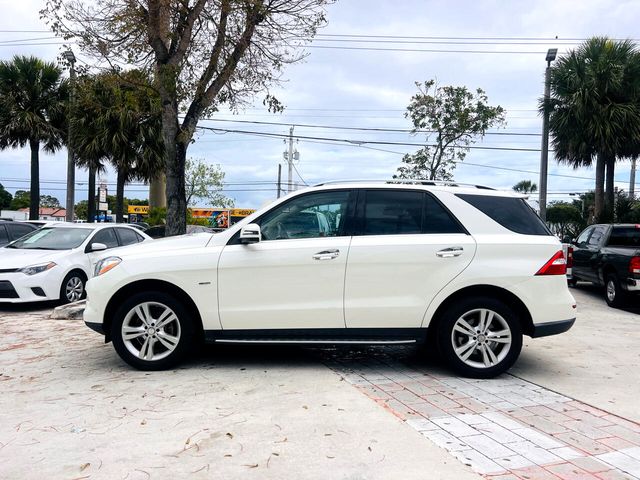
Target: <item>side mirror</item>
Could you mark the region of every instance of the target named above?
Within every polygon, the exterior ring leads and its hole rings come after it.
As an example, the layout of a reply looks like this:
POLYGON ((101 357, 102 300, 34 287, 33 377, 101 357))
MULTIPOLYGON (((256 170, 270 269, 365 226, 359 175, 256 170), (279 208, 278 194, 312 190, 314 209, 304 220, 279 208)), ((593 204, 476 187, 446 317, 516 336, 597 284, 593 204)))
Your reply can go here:
POLYGON ((108 246, 102 243, 97 242, 91 244, 90 247, 89 251, 93 252, 102 251, 106 250, 108 246))
POLYGON ((251 223, 246 225, 241 229, 239 238, 239 242, 243 244, 247 244, 256 243, 261 241, 261 229, 259 225, 254 223, 251 223))

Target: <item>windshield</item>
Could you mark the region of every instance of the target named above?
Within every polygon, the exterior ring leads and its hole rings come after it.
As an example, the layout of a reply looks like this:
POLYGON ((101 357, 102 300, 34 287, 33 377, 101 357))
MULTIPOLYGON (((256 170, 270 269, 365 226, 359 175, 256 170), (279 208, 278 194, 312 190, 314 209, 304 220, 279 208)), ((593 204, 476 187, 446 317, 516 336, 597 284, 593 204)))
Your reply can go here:
POLYGON ((85 228, 61 227, 43 228, 32 232, 7 246, 6 248, 25 249, 60 250, 67 250, 77 247, 82 244, 93 230, 85 228))

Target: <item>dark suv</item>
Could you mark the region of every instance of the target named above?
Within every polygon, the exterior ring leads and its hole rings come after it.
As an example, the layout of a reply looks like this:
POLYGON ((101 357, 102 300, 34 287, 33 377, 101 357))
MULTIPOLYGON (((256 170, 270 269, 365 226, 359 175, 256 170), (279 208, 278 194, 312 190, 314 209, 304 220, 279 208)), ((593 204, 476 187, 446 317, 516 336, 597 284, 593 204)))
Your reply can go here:
POLYGON ((27 223, 17 222, 5 220, 0 220, 0 248, 40 227, 27 223))

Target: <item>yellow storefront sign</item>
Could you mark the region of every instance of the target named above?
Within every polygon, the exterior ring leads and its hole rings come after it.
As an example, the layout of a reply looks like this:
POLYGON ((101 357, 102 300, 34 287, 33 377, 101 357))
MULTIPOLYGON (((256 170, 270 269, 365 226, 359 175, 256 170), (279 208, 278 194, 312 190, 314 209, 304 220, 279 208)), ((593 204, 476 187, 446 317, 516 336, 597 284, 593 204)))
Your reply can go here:
POLYGON ((135 205, 128 205, 128 214, 138 214, 147 215, 149 212, 149 206, 135 205))
POLYGON ((255 212, 255 210, 251 209, 232 209, 231 208, 230 213, 231 216, 244 217, 248 216, 255 212))

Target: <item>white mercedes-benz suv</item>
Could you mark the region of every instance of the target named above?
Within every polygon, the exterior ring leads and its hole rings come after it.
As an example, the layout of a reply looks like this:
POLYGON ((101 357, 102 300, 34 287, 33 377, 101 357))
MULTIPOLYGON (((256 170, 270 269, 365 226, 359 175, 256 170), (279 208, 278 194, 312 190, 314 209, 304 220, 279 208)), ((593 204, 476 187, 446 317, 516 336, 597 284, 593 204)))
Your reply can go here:
POLYGON ((87 287, 88 299, 83 318, 88 326, 113 342, 116 351, 128 364, 146 371, 173 367, 200 342, 220 343, 383 344, 424 343, 427 348, 435 348, 459 374, 483 378, 492 377, 510 368, 520 353, 523 335, 536 337, 566 332, 575 322, 576 306, 565 279, 566 266, 561 246, 521 195, 476 186, 424 181, 325 183, 291 194, 258 211, 222 233, 179 236, 125 248, 100 260, 87 287))

